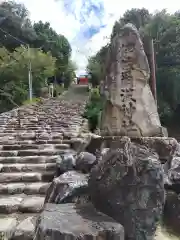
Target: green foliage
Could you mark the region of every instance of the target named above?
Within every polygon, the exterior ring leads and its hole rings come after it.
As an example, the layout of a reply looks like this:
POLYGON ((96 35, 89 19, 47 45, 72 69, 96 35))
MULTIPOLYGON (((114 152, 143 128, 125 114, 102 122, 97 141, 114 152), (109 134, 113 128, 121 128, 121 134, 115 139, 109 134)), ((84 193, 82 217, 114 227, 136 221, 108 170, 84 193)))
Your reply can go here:
POLYGON ((129 23, 131 23, 135 25, 137 29, 139 29, 144 26, 151 20, 151 16, 148 10, 144 8, 140 9, 132 8, 134 9, 128 10, 124 13, 124 14, 122 18, 120 18, 119 23, 122 25, 129 23))
POLYGON ((68 88, 69 86, 72 82, 72 81, 76 76, 75 72, 77 69, 77 68, 76 64, 72 61, 70 60, 67 65, 64 71, 65 82, 64 85, 65 88, 68 88))
POLYGON ((93 132, 98 127, 99 121, 99 117, 101 113, 102 109, 102 100, 100 96, 99 89, 97 88, 92 88, 90 94, 90 101, 87 103, 84 114, 84 117, 88 119, 89 125, 90 130, 93 132))
POLYGON ((36 103, 41 102, 41 99, 39 98, 32 98, 31 102, 29 99, 24 101, 22 104, 24 105, 28 105, 36 103))
POLYGON ((98 53, 96 55, 89 58, 88 61, 87 69, 86 69, 89 74, 91 74, 91 78, 90 80, 94 88, 95 87, 97 86, 101 83, 99 82, 105 78, 105 69, 106 61, 108 50, 108 45, 107 45, 103 47, 102 47, 98 53))
POLYGON ((1 46, 3 46, 12 51, 13 50, 22 44, 23 42, 27 44, 32 44, 36 39, 36 34, 31 23, 31 22, 28 17, 29 14, 28 11, 23 4, 16 3, 15 1, 5 1, 0 4, 0 25, 1 29, 0 32, 1 46), (11 37, 15 35, 15 38, 11 37), (6 34, 6 32, 8 33, 10 34, 6 34), (17 41, 17 39, 19 40, 21 41, 17 41))
MULTIPOLYGON (((60 75, 65 77, 65 84, 67 88, 74 77, 76 68, 75 64, 70 60, 71 54, 71 47, 67 39, 62 35, 55 32, 51 27, 49 23, 40 21, 34 24, 32 24, 29 18, 29 13, 23 4, 18 3, 14 1, 4 1, 0 3, 0 83, 0 112, 6 111, 15 106, 17 107, 25 101, 28 97, 28 64, 30 60, 32 64, 33 92, 33 95, 38 97, 42 88, 45 86, 45 78, 55 75, 60 75), (29 44, 30 48, 30 52, 28 53, 27 48, 29 44)), ((59 89, 60 92, 63 91, 59 89)))
POLYGON ((94 57, 93 59, 93 57, 89 59, 87 69, 88 72, 91 73, 91 78, 90 80, 93 86, 93 87, 98 85, 100 81, 101 77, 101 65, 99 61, 94 57))
POLYGON ((63 71, 65 71, 67 65, 71 54, 71 47, 67 39, 62 35, 57 34, 50 26, 50 25, 48 22, 44 23, 42 21, 38 21, 40 22, 34 24, 34 26, 33 26, 37 36, 37 38, 34 44, 35 44, 36 47, 42 48, 43 51, 47 53, 48 52, 50 51, 53 57, 56 57, 57 61, 56 63, 57 65, 57 69, 63 71))
POLYGON ((50 53, 46 54, 41 51, 37 49, 30 49, 30 56, 27 49, 23 47, 18 47, 14 52, 10 52, 5 48, 0 48, 0 83, 1 89, 4 93, 1 93, 0 104, 0 108, 1 112, 5 110, 10 109, 14 107, 12 100, 15 104, 20 105, 28 98, 28 68, 29 60, 31 60, 32 66, 33 95, 38 97, 40 94, 40 90, 45 84, 45 79, 48 77, 53 75, 55 70, 55 63, 56 59, 52 57, 50 53), (7 97, 7 93, 9 97, 7 97))

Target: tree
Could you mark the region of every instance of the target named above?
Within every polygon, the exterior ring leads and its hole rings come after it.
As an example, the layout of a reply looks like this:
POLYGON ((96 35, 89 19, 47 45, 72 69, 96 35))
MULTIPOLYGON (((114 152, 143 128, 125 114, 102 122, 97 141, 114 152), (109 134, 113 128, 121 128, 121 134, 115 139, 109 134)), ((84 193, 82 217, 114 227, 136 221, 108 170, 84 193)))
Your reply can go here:
POLYGON ((77 70, 77 67, 75 63, 71 60, 69 60, 67 67, 66 66, 64 77, 65 75, 65 80, 64 84, 65 88, 69 87, 69 86, 74 78, 76 77, 75 71, 77 70))
POLYGON ((71 47, 67 39, 62 35, 57 34, 50 26, 50 23, 46 22, 47 23, 43 23, 42 21, 38 21, 40 22, 34 24, 34 29, 36 33, 37 37, 36 41, 34 42, 34 46, 40 48, 45 52, 51 51, 53 57, 56 57, 57 61, 57 63, 56 63, 58 71, 62 71, 61 72, 65 71, 67 65, 71 55, 71 47))
POLYGON ((88 59, 88 61, 87 72, 91 75, 91 79, 90 79, 93 86, 97 86, 100 82, 102 74, 101 67, 101 65, 97 58, 97 56, 94 56, 88 59))
POLYGON ((1 112, 10 109, 14 107, 10 99, 14 101, 17 105, 21 105, 28 97, 28 66, 29 60, 31 60, 32 66, 33 88, 33 95, 38 97, 40 93, 41 88, 45 85, 45 79, 48 77, 53 75, 55 71, 55 63, 56 59, 49 53, 46 54, 41 51, 37 49, 30 49, 30 57, 27 49, 23 47, 18 47, 15 51, 11 53, 7 49, 3 47, 4 48, 0 48, 0 57, 1 55, 0 62, 0 96, 1 94, 0 106, 1 112))
POLYGON ((100 81, 105 79, 106 63, 107 57, 109 46, 110 45, 104 45, 97 54, 89 58, 88 61, 87 69, 86 69, 89 74, 91 74, 91 81, 93 86, 97 86, 100 82, 100 81))
POLYGON ((55 32, 51 27, 49 23, 44 23, 41 21, 32 25, 32 24, 29 18, 29 13, 23 4, 16 3, 15 1, 3 1, 0 5, 0 80, 0 112, 10 109, 16 105, 19 105, 27 99, 28 95, 28 66, 30 59, 32 64, 33 90, 34 96, 39 96, 41 88, 45 85, 45 78, 61 74, 65 76, 67 85, 71 82, 74 73, 75 65, 70 61, 71 53, 71 47, 67 39, 62 35, 55 32), (26 50, 30 48, 30 53, 26 50))
POLYGON ((131 23, 135 25, 138 30, 142 27, 146 25, 151 19, 151 16, 148 10, 144 8, 140 9, 132 8, 134 9, 128 10, 126 11, 123 16, 119 21, 120 25, 125 25, 123 24, 131 23))
POLYGON ((32 44, 33 42, 36 38, 36 34, 33 28, 30 20, 28 17, 28 11, 23 4, 19 4, 13 1, 5 1, 0 4, 0 39, 1 46, 5 47, 11 51, 22 44, 23 43, 28 44, 32 44))
POLYGON ((139 30, 147 24, 148 24, 152 17, 148 10, 144 8, 140 9, 132 8, 134 9, 128 10, 124 13, 123 17, 120 18, 119 21, 116 21, 113 27, 111 37, 111 41, 114 36, 119 33, 120 28, 124 25, 128 23, 131 23, 136 26, 138 30, 139 30))
POLYGON ((156 13, 148 24, 144 28, 144 33, 149 36, 154 40, 154 45, 156 57, 156 63, 157 67, 156 71, 157 77, 157 91, 159 110, 162 119, 164 123, 168 123, 175 120, 173 116, 180 103, 180 72, 179 68, 180 64, 180 21, 179 17, 175 14, 169 15, 164 9, 163 11, 156 13))

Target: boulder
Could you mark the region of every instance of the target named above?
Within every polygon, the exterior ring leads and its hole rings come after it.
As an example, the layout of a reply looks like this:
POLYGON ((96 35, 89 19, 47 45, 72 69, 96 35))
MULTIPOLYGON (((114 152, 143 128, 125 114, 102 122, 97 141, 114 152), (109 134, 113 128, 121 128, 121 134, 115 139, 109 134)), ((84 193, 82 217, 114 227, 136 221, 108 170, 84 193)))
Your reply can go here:
MULTIPOLYGON (((180 193, 180 156, 174 156, 172 160, 168 170, 167 172, 167 176, 166 176, 168 180, 167 187, 167 189, 169 189, 173 190, 178 193, 180 193)), ((165 168, 166 164, 164 167, 165 168)), ((168 169, 168 166, 167 167, 168 169)))
POLYGON ((80 171, 84 173, 86 173, 90 172, 91 168, 97 163, 96 158, 96 156, 88 152, 82 152, 77 156, 76 160, 76 164, 75 169, 80 171))
POLYGON ((69 171, 54 179, 49 188, 47 191, 46 197, 45 199, 45 203, 57 203, 55 204, 64 203, 70 203, 74 202, 78 203, 81 202, 88 201, 88 176, 84 174, 76 172, 77 171, 69 171))
POLYGON ((176 193, 180 193, 180 144, 174 139, 169 139, 169 143, 168 144, 168 139, 164 139, 159 145, 160 141, 161 140, 156 140, 154 144, 156 151, 159 155, 160 160, 163 164, 164 176, 165 189, 175 191, 176 193), (160 151, 159 153, 158 149, 162 149, 160 151))
POLYGON ((131 142, 129 138, 126 137, 112 142, 110 149, 102 159, 91 171, 89 181, 89 190, 91 199, 97 209, 113 218, 124 226, 127 240, 152 240, 156 229, 156 225, 161 215, 165 199, 163 175, 163 170, 157 154, 145 146, 134 143, 131 142))
MULTIPOLYGON (((167 137, 144 137, 140 138, 137 138, 133 139, 133 141, 139 144, 151 149, 157 153, 161 162, 163 163, 168 162, 170 163, 175 155, 178 151, 179 147, 179 145, 176 139, 175 138, 167 137)), ((180 151, 179 152, 180 154, 180 151)))
POLYGON ((58 176, 64 173, 69 171, 74 170, 76 160, 75 159, 75 153, 70 151, 69 151, 67 152, 66 152, 60 156, 58 158, 56 162, 57 171, 56 176, 58 176))
POLYGON ((69 239, 73 240, 82 239, 91 239, 108 240, 112 239, 124 240, 124 230, 122 226, 111 218, 101 213, 96 211, 92 204, 85 205, 81 206, 77 206, 74 204, 62 204, 58 205, 54 204, 47 204, 44 210, 39 217, 37 223, 37 227, 35 240, 43 240, 50 239, 54 240, 63 239, 69 239))

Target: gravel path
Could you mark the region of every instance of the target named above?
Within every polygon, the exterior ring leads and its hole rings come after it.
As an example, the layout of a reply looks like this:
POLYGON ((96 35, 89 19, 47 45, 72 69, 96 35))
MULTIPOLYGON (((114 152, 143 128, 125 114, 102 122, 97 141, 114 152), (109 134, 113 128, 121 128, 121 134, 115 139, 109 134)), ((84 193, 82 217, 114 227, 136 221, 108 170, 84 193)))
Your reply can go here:
POLYGON ((72 85, 64 95, 63 98, 63 100, 71 101, 71 100, 73 101, 74 100, 78 101, 76 100, 83 101, 81 100, 86 101, 88 100, 88 98, 89 94, 87 90, 87 86, 73 85, 72 85))

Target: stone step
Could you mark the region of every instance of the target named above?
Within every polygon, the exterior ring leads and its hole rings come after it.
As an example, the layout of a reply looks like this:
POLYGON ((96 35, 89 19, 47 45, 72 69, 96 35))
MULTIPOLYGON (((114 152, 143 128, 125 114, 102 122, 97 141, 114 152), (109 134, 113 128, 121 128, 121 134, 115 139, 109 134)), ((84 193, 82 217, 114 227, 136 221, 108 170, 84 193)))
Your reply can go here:
MULTIPOLYGON (((42 128, 42 126, 40 125, 36 125, 34 124, 33 126, 29 126, 21 125, 21 127, 17 126, 13 127, 14 126, 10 127, 12 126, 7 126, 5 130, 13 131, 17 130, 16 131, 28 130, 32 128, 36 129, 34 130, 38 129, 38 130, 42 128)), ((45 127, 44 129, 46 129, 45 127)))
POLYGON ((43 131, 47 131, 51 133, 58 133, 59 136, 63 136, 63 133, 62 132, 66 129, 68 129, 68 127, 64 128, 63 126, 63 130, 61 126, 61 128, 52 128, 48 129, 40 127, 36 128, 24 128, 18 129, 16 128, 12 129, 8 129, 6 128, 1 130, 0 133, 0 137, 4 136, 8 136, 6 135, 10 134, 14 136, 18 135, 16 134, 24 133, 28 133, 33 131, 34 133, 38 134, 42 134, 43 131))
POLYGON ((1 195, 0 202, 0 213, 3 214, 8 214, 17 212, 26 213, 37 213, 41 212, 43 208, 45 196, 28 195, 22 194, 18 194, 16 195, 1 195))
POLYGON ((60 155, 68 151, 68 149, 47 149, 43 150, 39 149, 30 149, 26 150, 18 150, 4 151, 0 151, 0 157, 4 157, 19 156, 47 156, 60 155))
POLYGON ((59 161, 59 156, 57 155, 53 155, 55 156, 18 156, 14 157, 16 156, 8 157, 0 157, 0 161, 1 165, 3 163, 7 164, 10 163, 55 163, 58 159, 59 161))
MULTIPOLYGON (((24 130, 33 128, 36 129, 48 129, 46 130, 51 129, 62 129, 62 126, 72 125, 70 124, 68 124, 66 120, 65 123, 49 124, 45 125, 42 123, 35 123, 32 125, 23 124, 22 122, 21 126, 7 126, 5 125, 7 130, 15 130, 13 129, 20 130, 24 130)), ((73 122, 73 124, 77 124, 78 125, 82 123, 80 122, 73 122)))
MULTIPOLYGON (((27 131, 25 134, 21 134, 17 132, 13 132, 15 133, 0 133, 0 141, 2 137, 3 138, 8 137, 12 136, 10 137, 15 137, 19 139, 20 140, 37 140, 38 138, 37 134, 33 133, 34 134, 29 134, 27 131)), ((53 135, 49 137, 52 139, 57 139, 62 140, 63 136, 62 135, 56 136, 58 135, 53 136, 53 135)), ((47 140, 47 136, 41 136, 41 140, 47 140)))
POLYGON ((41 130, 42 132, 42 129, 47 130, 54 130, 52 129, 56 130, 61 131, 63 126, 64 125, 60 126, 62 125, 55 126, 51 126, 47 127, 42 125, 26 126, 22 125, 21 127, 17 126, 13 127, 7 127, 6 126, 5 131, 13 132, 11 131, 21 131, 25 130, 23 131, 27 130, 25 131, 32 130, 30 131, 36 130, 34 131, 38 130, 36 131, 41 130))
MULTIPOLYGON (((24 219, 19 221, 17 225, 16 226, 15 230, 12 235, 11 240, 32 240, 34 239, 36 223, 37 219, 37 215, 33 216, 31 216, 23 217, 24 219)), ((21 217, 23 216, 17 217, 19 218, 23 218, 21 217)), ((26 214, 22 214, 20 215, 24 215, 26 214)))
POLYGON ((14 145, 21 144, 19 145, 23 144, 22 145, 26 144, 30 145, 35 144, 41 145, 42 144, 71 144, 72 142, 72 140, 68 139, 60 139, 46 140, 48 139, 44 140, 20 140, 10 139, 4 140, 4 138, 2 142, 2 139, 0 139, 0 145, 14 145))
POLYGON ((15 183, 0 184, 0 194, 7 195, 21 194, 23 193, 29 195, 45 195, 49 186, 52 183, 48 182, 32 182, 28 183, 19 182, 15 183))
POLYGON ((0 170, 1 174, 3 172, 31 172, 36 171, 40 172, 47 171, 55 171, 56 169, 56 163, 37 163, 29 163, 25 164, 21 163, 17 163, 13 164, 0 164, 0 170))
POLYGON ((55 173, 55 171, 47 171, 45 172, 19 172, 5 173, 1 173, 0 176, 0 183, 11 183, 22 182, 37 182, 46 181, 44 182, 52 181, 54 177, 55 173))
POLYGON ((6 145, 0 145, 0 150, 6 151, 9 150, 19 150, 40 149, 46 149, 50 148, 59 149, 69 149, 71 148, 70 144, 43 144, 39 145, 41 144, 32 143, 34 144, 30 143, 32 144, 22 144, 6 145))
POLYGON ((1 239, 3 239, 10 240, 15 232, 16 228, 18 224, 17 220, 15 220, 17 219, 13 217, 9 217, 5 216, 4 218, 0 218, 0 233, 1 239))

